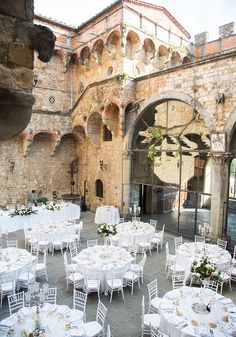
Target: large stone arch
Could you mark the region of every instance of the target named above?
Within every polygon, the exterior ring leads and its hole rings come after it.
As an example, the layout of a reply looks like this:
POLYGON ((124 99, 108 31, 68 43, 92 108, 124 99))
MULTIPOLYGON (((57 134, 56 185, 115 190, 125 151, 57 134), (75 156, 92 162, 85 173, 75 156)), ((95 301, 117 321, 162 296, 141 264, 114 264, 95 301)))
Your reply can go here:
POLYGON ((148 109, 155 105, 163 103, 170 100, 174 100, 183 102, 189 105, 199 113, 204 120, 209 131, 209 133, 214 130, 214 124, 212 119, 208 112, 202 105, 199 101, 190 95, 182 92, 174 91, 168 91, 166 92, 161 93, 146 100, 145 100, 141 103, 137 112, 137 117, 133 125, 129 136, 128 147, 130 150, 131 148, 132 141, 136 127, 136 126, 140 119, 147 109, 148 109))

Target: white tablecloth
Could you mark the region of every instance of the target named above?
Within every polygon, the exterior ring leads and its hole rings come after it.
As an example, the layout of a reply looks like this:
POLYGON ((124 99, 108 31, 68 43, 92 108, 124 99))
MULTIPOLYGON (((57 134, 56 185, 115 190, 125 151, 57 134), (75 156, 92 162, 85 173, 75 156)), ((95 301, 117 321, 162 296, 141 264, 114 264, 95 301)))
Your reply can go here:
POLYGON ((172 337, 188 337, 192 336, 203 337, 217 337, 230 336, 230 331, 235 331, 236 335, 236 308, 230 299, 227 298, 208 289, 205 289, 204 302, 206 305, 213 300, 211 310, 209 313, 201 314, 196 313, 192 308, 192 303, 199 303, 200 299, 200 288, 190 287, 182 287, 182 288, 170 291, 164 295, 160 305, 160 313, 161 317, 160 330, 172 337), (223 321, 227 316, 228 322, 223 321))
POLYGON ((83 274, 86 270, 93 272, 99 272, 100 276, 101 286, 101 291, 105 291, 105 280, 108 275, 113 271, 120 271, 124 272, 128 270, 133 259, 132 255, 124 249, 117 246, 113 246, 111 245, 107 246, 103 245, 101 246, 97 245, 97 246, 90 247, 81 251, 73 260, 77 265, 77 270, 83 274))
POLYGON ((15 274, 15 278, 17 279, 19 272, 25 269, 27 269, 28 266, 31 262, 33 257, 32 256, 27 250, 23 249, 19 249, 11 247, 10 248, 2 249, 0 255, 0 274, 5 272, 9 273, 13 273, 15 274))
MULTIPOLYGON (((77 319, 75 312, 65 305, 58 305, 54 306, 50 304, 44 304, 43 308, 40 309, 39 319, 41 327, 45 328, 45 336, 50 337, 62 337, 75 335, 79 337, 85 337, 85 331, 83 328, 83 322, 77 319)), ((27 337, 35 328, 35 325, 37 317, 36 314, 36 307, 24 307, 16 313, 5 319, 0 322, 0 329, 7 331, 11 328, 15 331, 14 337, 22 337, 25 331, 27 337)), ((4 337, 11 335, 3 335, 4 337)))
POLYGON ((105 223, 114 225, 119 223, 120 221, 119 209, 117 207, 111 206, 101 206, 96 209, 95 218, 95 222, 96 224, 100 224, 105 223))
POLYGON ((0 216, 0 232, 4 233, 8 233, 23 229, 24 229, 24 226, 32 227, 37 224, 41 222, 49 221, 54 222, 58 222, 68 220, 80 219, 80 206, 70 203, 62 203, 59 210, 52 211, 48 210, 43 207, 34 207, 33 209, 39 211, 35 214, 33 214, 22 216, 17 216, 11 217, 8 211, 2 212, 0 216))
POLYGON ((178 264, 183 266, 184 265, 188 268, 190 268, 193 261, 196 260, 200 260, 204 255, 204 248, 205 250, 206 255, 207 255, 210 262, 215 264, 219 270, 223 270, 226 267, 230 265, 232 259, 230 254, 228 251, 221 248, 216 245, 197 242, 194 242, 190 243, 185 243, 181 245, 180 246, 177 251, 177 262, 178 264))
POLYGON ((125 240, 135 243, 146 241, 148 241, 153 235, 155 231, 155 230, 154 226, 150 225, 149 223, 139 222, 124 222, 116 226, 117 230, 117 235, 120 241, 125 240))

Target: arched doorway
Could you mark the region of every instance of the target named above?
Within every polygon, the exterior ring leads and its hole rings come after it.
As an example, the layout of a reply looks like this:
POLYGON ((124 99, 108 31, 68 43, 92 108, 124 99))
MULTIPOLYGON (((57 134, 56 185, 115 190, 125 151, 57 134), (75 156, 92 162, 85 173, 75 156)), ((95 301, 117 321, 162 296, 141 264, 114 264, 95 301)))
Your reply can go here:
POLYGON ((138 204, 141 208, 144 217, 157 219, 160 223, 164 223, 169 230, 191 237, 198 232, 198 225, 205 222, 210 223, 211 191, 210 181, 211 171, 211 162, 208 158, 210 151, 209 131, 204 121, 198 112, 190 105, 184 102, 173 99, 152 103, 141 115, 136 124, 132 139, 131 190, 131 204, 138 204))

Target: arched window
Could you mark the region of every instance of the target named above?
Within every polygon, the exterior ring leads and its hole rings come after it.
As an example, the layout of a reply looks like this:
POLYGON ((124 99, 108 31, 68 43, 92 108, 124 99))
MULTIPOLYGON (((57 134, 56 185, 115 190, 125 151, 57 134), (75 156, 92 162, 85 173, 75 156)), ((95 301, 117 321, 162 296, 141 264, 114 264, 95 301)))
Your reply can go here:
POLYGON ((106 141, 112 141, 112 132, 108 129, 106 125, 104 125, 103 128, 103 140, 106 141))
POLYGON ((103 198, 103 184, 101 180, 99 179, 97 179, 95 183, 96 185, 96 196, 98 197, 103 198))

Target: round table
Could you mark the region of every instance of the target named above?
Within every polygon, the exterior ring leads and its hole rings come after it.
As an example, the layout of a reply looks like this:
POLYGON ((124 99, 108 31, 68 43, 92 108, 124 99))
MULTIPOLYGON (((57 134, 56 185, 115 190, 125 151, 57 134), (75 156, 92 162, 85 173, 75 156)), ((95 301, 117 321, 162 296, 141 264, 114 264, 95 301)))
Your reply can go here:
POLYGON ((178 257, 177 258, 177 263, 181 265, 185 265, 184 264, 189 266, 193 260, 199 260, 206 254, 210 262, 215 264, 219 270, 223 270, 226 267, 230 265, 232 259, 230 253, 226 250, 223 249, 216 245, 198 242, 194 242, 190 243, 185 243, 179 246, 177 253, 178 257))
MULTIPOLYGON (((85 331, 83 328, 83 322, 77 319, 75 312, 65 305, 54 305, 46 303, 39 311, 38 316, 36 313, 36 307, 25 307, 21 309, 16 313, 1 321, 0 324, 0 331, 9 331, 9 329, 14 329, 15 334, 12 336, 17 337, 21 337, 28 336, 35 328, 37 318, 41 327, 45 329, 45 336, 50 337, 60 337, 71 336, 75 335, 79 337, 85 337, 85 331)), ((5 336, 10 336, 10 334, 6 334, 5 336)))
POLYGON ((119 209, 117 207, 111 206, 101 206, 96 209, 95 218, 95 223, 98 224, 103 224, 103 223, 115 225, 119 223, 120 221, 119 209))
POLYGON ((33 256, 27 250, 10 247, 10 248, 1 249, 0 252, 0 274, 5 272, 9 273, 13 273, 15 274, 15 278, 17 279, 18 275, 21 271, 26 270, 31 263, 33 256))
POLYGON ((234 336, 236 335, 236 308, 230 299, 216 293, 209 289, 204 289, 204 302, 206 305, 210 302, 212 306, 210 312, 204 313, 197 313, 193 310, 193 306, 196 306, 201 300, 201 289, 193 287, 181 287, 181 288, 173 290, 165 294, 161 300, 159 312, 161 317, 160 330, 172 337, 188 337, 192 336, 203 337, 217 337, 230 336, 230 333, 235 333, 234 336))
POLYGON ((116 226, 117 231, 117 235, 120 241, 127 241, 133 243, 137 243, 145 241, 149 241, 153 235, 155 231, 155 230, 154 226, 150 225, 149 223, 141 222, 133 222, 129 221, 129 222, 120 223, 120 224, 116 226))
POLYGON ((77 263, 77 270, 81 273, 85 273, 86 271, 93 272, 98 272, 100 275, 101 287, 101 291, 105 291, 105 281, 107 276, 112 272, 117 271, 126 272, 129 268, 131 263, 134 259, 132 255, 126 250, 117 246, 107 245, 95 245, 97 246, 90 247, 81 251, 77 256, 73 258, 73 262, 77 263))

